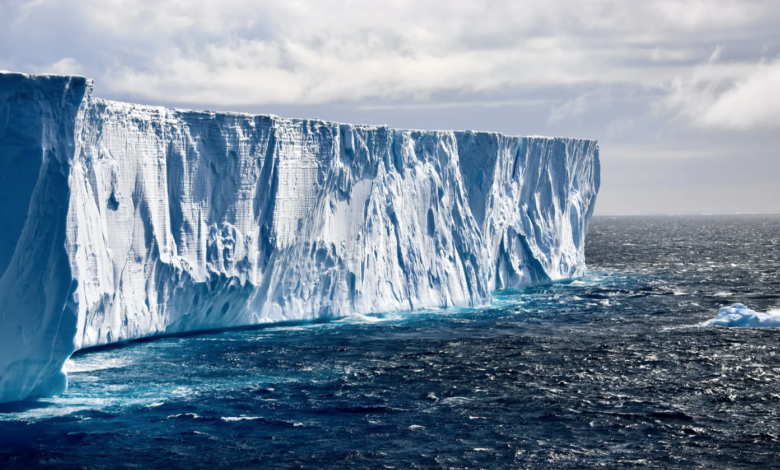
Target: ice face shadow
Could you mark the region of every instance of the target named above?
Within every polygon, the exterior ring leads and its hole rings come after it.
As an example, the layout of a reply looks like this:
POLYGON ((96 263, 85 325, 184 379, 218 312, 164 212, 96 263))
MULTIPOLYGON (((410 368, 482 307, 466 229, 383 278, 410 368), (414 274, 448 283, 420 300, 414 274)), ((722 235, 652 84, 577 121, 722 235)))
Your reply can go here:
POLYGON ((75 357, 101 351, 106 351, 128 347, 137 344, 153 342, 167 338, 183 338, 226 333, 238 331, 250 331, 311 325, 331 323, 348 317, 323 317, 309 320, 290 321, 241 326, 221 328, 215 328, 173 333, 164 333, 136 339, 85 348, 78 350, 70 356, 75 357))
POLYGON ((35 398, 31 398, 27 400, 4 403, 0 404, 0 414, 21 413, 33 410, 49 408, 56 405, 50 402, 41 401, 35 398))

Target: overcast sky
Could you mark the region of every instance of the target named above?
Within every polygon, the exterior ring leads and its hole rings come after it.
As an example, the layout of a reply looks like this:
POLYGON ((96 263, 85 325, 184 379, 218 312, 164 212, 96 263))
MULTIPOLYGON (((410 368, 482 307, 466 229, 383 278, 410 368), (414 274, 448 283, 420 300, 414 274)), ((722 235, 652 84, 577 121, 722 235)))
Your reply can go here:
POLYGON ((556 135, 592 138, 600 141, 603 174, 597 214, 780 212, 780 0, 747 0, 542 0, 510 1, 426 0, 344 1, 316 0, 0 0, 0 69, 84 75, 95 79, 95 94, 103 98, 173 106, 268 113, 407 128, 492 130, 517 135, 556 135))

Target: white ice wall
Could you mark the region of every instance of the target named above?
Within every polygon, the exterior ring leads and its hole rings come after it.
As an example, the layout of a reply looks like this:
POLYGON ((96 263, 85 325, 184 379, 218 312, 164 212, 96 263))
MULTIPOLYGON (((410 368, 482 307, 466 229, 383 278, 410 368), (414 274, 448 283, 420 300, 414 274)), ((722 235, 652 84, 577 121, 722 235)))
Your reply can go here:
POLYGON ((0 75, 0 161, 24 161, 2 169, 1 179, 24 173, 27 192, 3 191, 12 195, 6 210, 16 218, 11 230, 0 227, 0 297, 12 283, 2 264, 8 253, 37 252, 40 258, 63 258, 57 271, 37 260, 28 266, 29 276, 48 277, 59 289, 50 317, 28 314, 28 306, 0 303, 0 338, 16 337, 7 344, 25 344, 25 353, 13 354, 0 345, 0 401, 56 392, 64 384, 58 369, 74 349, 157 334, 262 323, 434 307, 481 305, 489 301, 491 289, 528 286, 581 275, 585 269, 583 243, 599 184, 598 150, 595 141, 536 137, 514 137, 482 132, 405 131, 386 128, 242 114, 183 111, 106 101, 89 96, 89 83, 79 78, 0 75), (57 203, 30 193, 28 185, 53 185, 42 149, 56 147, 65 162, 58 168, 67 182, 57 203), (10 244, 21 224, 27 232, 41 213, 62 222, 47 246, 25 236, 10 244), (8 116, 36 142, 25 157, 13 157, 1 116, 8 116), (52 334, 50 324, 57 315, 63 325, 52 334), (49 362, 30 358, 49 354, 49 362), (72 90, 76 80, 81 94, 72 90))

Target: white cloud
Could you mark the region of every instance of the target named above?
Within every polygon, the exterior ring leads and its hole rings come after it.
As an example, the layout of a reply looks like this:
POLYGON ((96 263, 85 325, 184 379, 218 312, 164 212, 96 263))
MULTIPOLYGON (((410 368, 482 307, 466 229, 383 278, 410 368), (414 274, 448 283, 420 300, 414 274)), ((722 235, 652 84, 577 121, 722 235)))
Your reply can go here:
POLYGON ((705 65, 694 68, 687 76, 675 78, 664 102, 665 106, 698 127, 707 128, 745 130, 751 129, 780 127, 780 58, 771 62, 761 61, 757 64, 735 66, 731 64, 718 65, 718 57, 722 51, 718 47, 705 65))
MULTIPOLYGON (((368 3, 356 0, 259 0, 164 0, 81 0, 37 0, 0 3, 0 53, 5 67, 25 71, 88 75, 96 79, 98 92, 144 100, 192 105, 242 106, 268 104, 314 104, 340 101, 381 102, 414 101, 439 107, 445 104, 430 100, 441 93, 470 94, 490 91, 531 100, 535 88, 632 86, 647 89, 668 89, 662 108, 683 117, 696 126, 737 129, 778 126, 777 62, 755 65, 758 57, 728 57, 730 41, 744 45, 756 36, 756 51, 767 51, 766 41, 780 24, 780 5, 774 1, 702 0, 652 0, 628 3, 620 0, 495 1, 453 0, 444 9, 438 0, 400 0, 368 3)), ((587 114, 607 95, 589 92, 552 110, 547 122, 557 125, 574 116, 587 114)))
MULTIPOLYGON (((714 173, 710 161, 753 155, 753 173, 734 176, 733 167, 723 165, 719 171, 735 183, 752 189, 757 175, 776 175, 776 156, 764 150, 778 146, 778 60, 771 60, 780 54, 780 2, 773 0, 431 0, 0 0, 0 68, 26 72, 78 73, 94 78, 98 97, 191 107, 229 108, 357 122, 386 123, 397 127, 483 129, 510 133, 578 136, 600 139, 606 192, 600 197, 599 211, 659 211, 656 199, 665 197, 671 208, 687 195, 689 181, 714 173), (675 177, 673 184, 686 191, 667 194, 649 188, 642 176, 654 167, 660 181, 675 177), (609 185, 622 185, 637 193, 610 193, 609 185), (625 163, 623 174, 611 170, 619 161, 625 163)), ((713 210, 717 205, 707 192, 685 210, 713 210)), ((750 189, 740 210, 752 210, 761 191, 750 189)))
POLYGON ((620 0, 549 0, 509 1, 452 0, 445 5, 439 0, 369 2, 354 0, 290 0, 284 1, 212 0, 81 0, 14 1, 0 6, 0 55, 16 58, 17 67, 39 70, 42 64, 60 63, 62 57, 69 57, 79 70, 95 78, 98 90, 150 100, 189 104, 246 105, 276 103, 326 103, 331 101, 425 99, 442 92, 470 93, 585 84, 631 84, 644 87, 656 87, 685 72, 713 38, 741 40, 750 31, 773 31, 780 16, 780 6, 770 0, 746 2, 735 0, 652 0, 631 3, 620 0), (54 52, 60 57, 44 57, 54 52))
POLYGON ((42 73, 46 73, 62 75, 84 75, 84 70, 80 63, 71 57, 67 57, 38 69, 37 72, 42 73))
POLYGON ((763 127, 780 127, 780 59, 770 64, 760 64, 755 71, 737 82, 731 87, 719 95, 705 110, 698 121, 704 125, 727 128, 744 129, 763 127))
POLYGON ((594 100, 600 100, 606 98, 602 95, 596 97, 591 93, 585 93, 572 100, 566 102, 560 106, 553 107, 547 121, 554 123, 557 123, 569 118, 581 115, 585 113, 595 105, 594 100))

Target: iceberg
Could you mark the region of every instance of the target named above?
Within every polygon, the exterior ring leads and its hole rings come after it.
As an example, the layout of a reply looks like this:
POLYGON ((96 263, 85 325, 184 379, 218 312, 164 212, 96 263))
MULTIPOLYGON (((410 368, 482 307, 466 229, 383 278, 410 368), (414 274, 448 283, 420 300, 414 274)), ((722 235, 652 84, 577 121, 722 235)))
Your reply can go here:
POLYGON ((471 307, 488 304, 493 290, 528 287, 585 274, 584 241, 600 185, 599 151, 596 141, 569 138, 515 137, 490 132, 397 130, 385 127, 223 112, 181 110, 108 101, 92 96, 92 81, 82 77, 0 73, 0 403, 62 392, 68 384, 62 365, 78 349, 144 337, 206 329, 430 308, 471 307))
POLYGON ((703 322, 698 326, 717 326, 730 327, 753 328, 776 328, 780 327, 780 310, 773 310, 766 313, 762 313, 754 311, 742 304, 737 303, 731 306, 720 308, 718 316, 716 318, 703 322))

